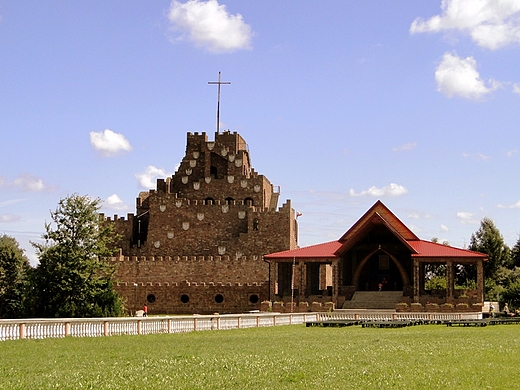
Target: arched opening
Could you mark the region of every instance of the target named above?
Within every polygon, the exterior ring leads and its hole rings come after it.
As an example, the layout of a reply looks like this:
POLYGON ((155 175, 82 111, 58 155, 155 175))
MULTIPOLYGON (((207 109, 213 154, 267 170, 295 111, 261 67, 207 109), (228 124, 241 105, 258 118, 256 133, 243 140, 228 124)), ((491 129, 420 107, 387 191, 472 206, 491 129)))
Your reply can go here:
POLYGON ((215 200, 213 198, 209 197, 204 200, 204 205, 211 205, 215 204, 215 200))
POLYGON ((225 198, 225 200, 226 204, 230 205, 234 204, 234 200, 235 201, 232 197, 229 197, 225 198))
POLYGON ((409 278, 407 272, 397 258, 383 249, 379 248, 370 253, 362 259, 356 268, 353 277, 353 283, 357 291, 375 291, 379 290, 386 291, 402 291, 404 286, 409 284, 409 278))
POLYGON ((218 171, 216 166, 211 166, 210 169, 210 176, 211 176, 216 179, 217 177, 217 173, 218 171))
POLYGON ((244 199, 244 205, 250 206, 254 206, 254 200, 252 198, 248 197, 244 199))

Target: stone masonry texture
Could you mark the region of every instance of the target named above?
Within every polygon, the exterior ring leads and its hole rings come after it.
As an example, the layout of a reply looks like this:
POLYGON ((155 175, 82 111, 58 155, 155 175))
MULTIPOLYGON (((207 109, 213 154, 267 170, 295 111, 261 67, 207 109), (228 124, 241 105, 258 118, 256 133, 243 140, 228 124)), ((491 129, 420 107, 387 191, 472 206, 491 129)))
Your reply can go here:
POLYGON ((255 172, 250 163, 249 149, 245 141, 239 134, 227 131, 223 133, 215 133, 214 141, 209 141, 206 134, 187 133, 186 153, 174 175, 164 179, 158 179, 156 189, 140 193, 136 201, 136 213, 121 217, 105 218, 106 222, 112 224, 118 236, 119 255, 106 260, 117 264, 116 279, 118 292, 122 294, 130 311, 140 310, 146 302, 150 313, 236 313, 260 309, 260 303, 269 298, 269 265, 263 259, 263 255, 294 248, 297 244, 297 223, 290 199, 278 208, 279 188, 272 185, 266 177, 255 172))

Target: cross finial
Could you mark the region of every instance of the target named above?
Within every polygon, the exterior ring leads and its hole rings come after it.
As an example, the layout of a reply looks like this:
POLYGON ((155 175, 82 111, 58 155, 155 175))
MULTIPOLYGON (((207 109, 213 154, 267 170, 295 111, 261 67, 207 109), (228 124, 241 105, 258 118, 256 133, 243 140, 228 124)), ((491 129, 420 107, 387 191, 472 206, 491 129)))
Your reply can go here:
POLYGON ((217 134, 219 134, 220 124, 220 86, 223 84, 231 84, 231 82, 225 82, 221 81, 221 72, 219 71, 218 77, 218 81, 216 82, 208 82, 208 84, 217 84, 218 86, 218 94, 217 113, 217 134))

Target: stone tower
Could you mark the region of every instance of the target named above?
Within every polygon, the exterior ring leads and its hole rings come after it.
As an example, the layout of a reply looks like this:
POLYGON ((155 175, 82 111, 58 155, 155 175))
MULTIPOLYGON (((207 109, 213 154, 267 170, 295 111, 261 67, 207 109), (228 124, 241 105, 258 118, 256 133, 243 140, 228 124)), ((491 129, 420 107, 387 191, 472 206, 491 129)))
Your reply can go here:
POLYGON ((266 177, 255 172, 251 165, 249 149, 245 141, 239 134, 227 131, 215 134, 215 141, 209 141, 206 133, 188 133, 186 151, 177 171, 172 177, 157 180, 157 189, 140 193, 136 203, 136 214, 129 214, 126 219, 115 216, 106 220, 113 224, 120 237, 118 244, 122 255, 111 259, 119 264, 116 276, 119 283, 117 288, 126 299, 128 307, 137 309, 147 302, 150 312, 168 313, 240 312, 259 309, 261 300, 269 299, 269 265, 263 261, 263 255, 293 248, 297 246, 297 222, 289 199, 278 209, 279 189, 272 185, 266 177))

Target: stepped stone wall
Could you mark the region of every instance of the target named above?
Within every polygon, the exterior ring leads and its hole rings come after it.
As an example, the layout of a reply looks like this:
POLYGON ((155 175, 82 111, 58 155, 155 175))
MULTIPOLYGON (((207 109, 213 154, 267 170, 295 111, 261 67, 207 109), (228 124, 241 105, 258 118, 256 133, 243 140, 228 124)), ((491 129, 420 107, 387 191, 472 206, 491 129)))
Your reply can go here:
POLYGON ((136 201, 136 213, 121 217, 106 218, 106 222, 112 224, 119 237, 116 247, 120 249, 120 256, 109 260, 118 264, 116 279, 121 282, 117 288, 129 304, 139 296, 141 301, 152 294, 156 300, 139 302, 141 306, 148 301, 149 312, 173 313, 204 312, 215 307, 227 312, 241 312, 260 308, 260 301, 268 298, 269 265, 263 261, 263 255, 297 247, 297 225, 290 199, 278 208, 279 188, 272 185, 266 177, 255 172, 251 165, 249 151, 245 141, 238 133, 215 133, 215 141, 209 141, 206 134, 188 133, 186 151, 178 169, 172 177, 157 180, 156 189, 140 193, 136 201), (178 306, 179 296, 191 296, 189 303, 178 306), (179 285, 187 281, 205 284, 184 286, 181 292, 179 285), (215 295, 222 295, 225 300, 215 305, 215 295))

